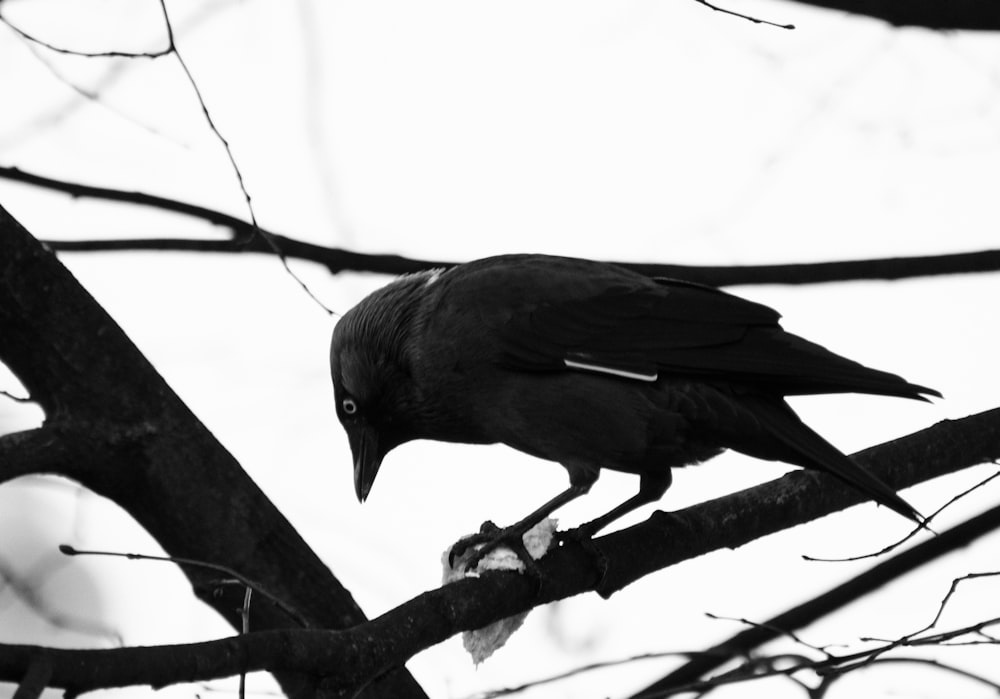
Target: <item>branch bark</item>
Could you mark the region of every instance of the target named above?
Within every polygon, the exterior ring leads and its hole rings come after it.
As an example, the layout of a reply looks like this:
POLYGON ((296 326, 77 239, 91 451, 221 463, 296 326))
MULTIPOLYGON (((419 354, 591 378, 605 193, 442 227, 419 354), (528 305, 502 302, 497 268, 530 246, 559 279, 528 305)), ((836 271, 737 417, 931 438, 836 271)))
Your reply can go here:
MULTIPOLYGON (((347 628, 367 620, 351 596, 229 454, 171 390, 121 330, 47 249, 32 238, 6 211, 0 208, 0 356, 47 415, 41 429, 4 437, 0 445, 0 480, 39 471, 63 474, 118 503, 163 546, 169 555, 213 562, 239 571, 273 593, 316 627, 347 628)), ((242 594, 223 585, 209 571, 185 569, 197 595, 239 629, 242 594)), ((370 689, 368 697, 424 696, 421 690, 403 670, 370 689)), ((253 606, 252 629, 284 628, 292 624, 285 613, 268 604, 253 606)), ((285 675, 277 677, 290 696, 315 696, 314 677, 285 675)))
MULTIPOLYGON (((342 631, 303 629, 264 631, 203 643, 159 647, 84 651, 55 650, 29 646, 0 646, 0 681, 17 681, 32 663, 42 659, 53 667, 50 686, 67 687, 76 692, 101 687, 207 680, 257 670, 322 676, 322 686, 329 691, 347 690, 400 666, 416 653, 454 635, 555 600, 594 590, 605 596, 652 571, 723 548, 735 548, 749 541, 861 502, 861 495, 828 476, 795 472, 768 483, 673 513, 655 513, 645 522, 594 540, 590 545, 566 544, 539 560, 540 580, 504 571, 466 579, 423 594, 369 622, 342 631)), ((896 487, 903 487, 1000 457, 1000 408, 958 420, 945 421, 909 436, 859 452, 853 456, 896 487)), ((964 539, 942 537, 948 546, 962 546, 964 539)))
MULTIPOLYGON (((649 276, 671 277, 717 286, 756 284, 803 284, 863 280, 890 280, 950 274, 1000 271, 1000 249, 972 252, 904 258, 890 258, 795 264, 737 266, 709 266, 643 263, 620 261, 613 263, 649 276)), ((50 249, 62 252, 178 251, 235 254, 275 254, 274 248, 257 231, 251 223, 222 212, 145 193, 100 187, 51 178, 10 167, 0 167, 0 177, 72 195, 134 204, 187 215, 227 228, 232 233, 229 239, 153 238, 102 240, 44 241, 50 249)), ((397 275, 435 268, 454 266, 455 262, 416 259, 393 255, 359 253, 334 247, 327 247, 290 238, 264 229, 264 234, 286 258, 313 262, 324 266, 332 274, 348 271, 369 272, 397 275)))

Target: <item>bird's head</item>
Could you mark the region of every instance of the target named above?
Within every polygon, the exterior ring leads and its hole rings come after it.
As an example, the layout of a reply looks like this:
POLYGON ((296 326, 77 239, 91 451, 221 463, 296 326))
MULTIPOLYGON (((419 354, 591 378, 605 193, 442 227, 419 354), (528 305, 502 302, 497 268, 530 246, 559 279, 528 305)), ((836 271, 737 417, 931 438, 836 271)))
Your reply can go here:
POLYGON ((354 461, 354 481, 356 494, 361 503, 366 499, 385 456, 391 449, 420 435, 414 424, 414 415, 420 411, 418 389, 413 380, 414 340, 427 274, 406 276, 371 294, 344 315, 335 327, 331 347, 331 367, 337 415, 347 434, 354 461))

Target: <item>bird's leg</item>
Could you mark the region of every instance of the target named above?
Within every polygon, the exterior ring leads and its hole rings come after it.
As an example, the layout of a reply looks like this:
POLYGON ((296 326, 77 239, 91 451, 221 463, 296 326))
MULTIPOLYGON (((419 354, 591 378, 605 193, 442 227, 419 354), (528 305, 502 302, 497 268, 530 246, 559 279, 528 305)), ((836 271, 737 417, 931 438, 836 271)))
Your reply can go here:
POLYGON ((603 515, 583 524, 576 528, 567 532, 563 536, 581 540, 588 540, 599 531, 622 516, 643 505, 654 502, 660 499, 669 487, 672 481, 671 469, 667 469, 657 472, 645 472, 640 475, 640 481, 638 493, 603 515))
POLYGON ((501 545, 509 546, 528 567, 534 567, 534 562, 527 553, 522 538, 535 525, 549 516, 556 510, 571 501, 587 493, 597 478, 599 471, 571 472, 571 486, 513 525, 491 531, 483 531, 460 540, 452 549, 449 555, 449 563, 453 565, 456 559, 470 548, 481 544, 480 548, 472 555, 466 564, 466 570, 472 570, 483 557, 501 545))

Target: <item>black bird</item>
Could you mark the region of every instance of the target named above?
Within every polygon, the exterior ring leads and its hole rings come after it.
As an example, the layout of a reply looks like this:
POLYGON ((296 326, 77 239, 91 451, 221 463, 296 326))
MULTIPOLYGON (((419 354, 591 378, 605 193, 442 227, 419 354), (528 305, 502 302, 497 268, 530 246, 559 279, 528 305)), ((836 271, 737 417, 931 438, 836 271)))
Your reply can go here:
POLYGON ((729 448, 761 459, 776 460, 832 474, 909 519, 923 520, 910 504, 803 423, 786 402, 784 396, 853 392, 921 399, 940 393, 842 357, 780 328, 777 311, 707 286, 670 279, 652 279, 608 263, 539 255, 506 255, 404 276, 368 296, 341 318, 332 336, 331 361, 337 414, 347 433, 354 458, 354 484, 359 502, 366 500, 385 454, 413 438, 480 444, 501 443, 535 456, 560 463, 569 473, 570 487, 494 539, 513 540, 559 507, 590 490, 602 467, 640 475, 639 493, 576 531, 588 537, 625 513, 659 499, 671 484, 671 468, 699 463, 729 448))

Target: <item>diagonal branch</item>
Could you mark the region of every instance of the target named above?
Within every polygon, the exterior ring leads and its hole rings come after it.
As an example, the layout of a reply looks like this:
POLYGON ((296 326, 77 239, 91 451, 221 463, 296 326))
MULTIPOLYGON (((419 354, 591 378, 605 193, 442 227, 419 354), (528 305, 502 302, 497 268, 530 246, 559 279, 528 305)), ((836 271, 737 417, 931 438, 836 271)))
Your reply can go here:
MULTIPOLYGON (((606 574, 603 580, 592 549, 571 543, 549 553, 539 561, 540 582, 511 572, 497 572, 463 580, 423 594, 369 622, 341 631, 307 629, 262 631, 204 643, 144 648, 80 651, 65 651, 26 646, 0 646, 0 681, 17 681, 32 663, 43 657, 53 667, 50 686, 82 691, 94 688, 204 680, 259 670, 322 676, 326 689, 354 688, 405 662, 415 654, 464 630, 473 629, 542 604, 596 589, 605 594, 651 571, 722 548, 734 548, 752 540, 859 502, 859 494, 824 476, 802 478, 798 471, 771 482, 670 514, 656 513, 645 522, 593 541, 606 574), (651 539, 659 550, 654 563, 636 561, 635 551, 649 552, 651 539)), ((909 436, 861 452, 853 457, 870 464, 873 471, 898 486, 910 485, 1000 456, 1000 408, 959 420, 943 422, 909 436)), ((955 537, 949 531, 933 540, 927 546, 961 546, 970 539, 960 526, 955 537)), ((987 526, 997 525, 998 512, 993 512, 987 526)))
MULTIPOLYGON (((825 474, 803 471, 794 471, 774 481, 673 513, 654 513, 647 521, 621 532, 616 532, 596 540, 604 554, 613 551, 618 564, 609 567, 599 592, 608 595, 649 573, 693 556, 722 548, 736 548, 756 538, 806 522, 866 501, 863 494, 825 474), (762 509, 761 502, 770 504, 762 509)), ((897 491, 941 475, 1000 458, 1000 407, 958 420, 944 420, 925 430, 853 454, 851 458, 897 491)))
MULTIPOLYGON (((42 429, 5 437, 0 444, 0 472, 4 477, 29 472, 30 467, 66 475, 119 504, 173 556, 208 561, 237 570, 268 589, 314 627, 346 628, 366 621, 354 599, 242 469, 233 457, 189 410, 108 315, 45 247, 36 241, 0 207, 0 357, 47 415, 42 429)), ((241 591, 220 584, 217 574, 202 569, 184 568, 199 598, 240 629, 241 591)), ((424 696, 404 671, 365 692, 370 697, 424 696)), ((269 604, 253 605, 254 629, 282 628, 294 624, 286 614, 269 604)), ((316 696, 309 678, 284 676, 278 678, 289 696, 316 696)))
POLYGON ((770 641, 798 630, 864 596, 886 584, 946 554, 968 545, 977 539, 1000 528, 1000 507, 995 507, 875 566, 855 577, 802 604, 796 606, 762 623, 742 631, 699 654, 680 667, 633 695, 633 699, 664 695, 699 681, 708 673, 738 658, 748 657, 755 649, 770 641))

